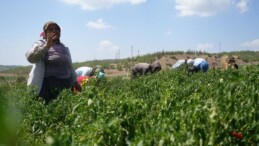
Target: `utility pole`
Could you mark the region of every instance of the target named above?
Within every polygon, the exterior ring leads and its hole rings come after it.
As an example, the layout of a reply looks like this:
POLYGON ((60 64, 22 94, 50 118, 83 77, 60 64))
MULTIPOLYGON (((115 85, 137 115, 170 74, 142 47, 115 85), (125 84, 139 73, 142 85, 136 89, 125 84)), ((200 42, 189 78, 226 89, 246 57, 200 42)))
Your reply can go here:
POLYGON ((221 51, 221 42, 219 42, 219 55, 221 51))
POLYGON ((133 59, 133 46, 131 46, 131 59, 133 59))
POLYGON ((131 45, 131 53, 130 66, 128 71, 127 76, 128 77, 132 68, 134 64, 133 59, 133 45, 131 45))
POLYGON ((120 49, 118 49, 118 59, 120 59, 120 49))

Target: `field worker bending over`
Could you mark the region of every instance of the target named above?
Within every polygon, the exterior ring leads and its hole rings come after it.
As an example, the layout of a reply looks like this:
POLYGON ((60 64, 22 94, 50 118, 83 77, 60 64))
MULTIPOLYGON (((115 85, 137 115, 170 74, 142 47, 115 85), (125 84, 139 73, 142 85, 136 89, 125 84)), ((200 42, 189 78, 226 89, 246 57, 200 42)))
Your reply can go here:
POLYGON ((188 69, 188 73, 192 73, 202 71, 202 72, 206 72, 208 70, 209 66, 208 62, 206 60, 202 58, 197 58, 193 60, 192 59, 188 59, 187 61, 188 69))
POLYGON ((105 78, 105 73, 103 68, 98 68, 95 70, 96 76, 98 79, 102 79, 105 78))
POLYGON ((92 68, 93 67, 82 66, 84 67, 80 67, 75 70, 77 77, 82 76, 93 76, 96 69, 96 67, 92 68))
POLYGON ((185 64, 187 64, 187 60, 185 59, 180 59, 182 60, 178 60, 172 67, 172 69, 176 69, 180 67, 185 64))
POLYGON ((139 63, 137 64, 133 67, 131 72, 132 78, 136 77, 138 74, 141 75, 147 75, 148 72, 153 73, 157 72, 161 70, 161 65, 159 61, 156 61, 151 64, 145 63, 139 63))
POLYGON ((233 57, 229 59, 228 62, 229 66, 233 68, 238 69, 238 65, 237 65, 234 57, 233 57))
POLYGON ((77 80, 82 86, 83 81, 86 79, 94 78, 101 79, 105 78, 105 73, 103 69, 99 66, 93 68, 91 67, 83 66, 85 67, 80 67, 77 69, 75 71, 77 75, 77 80))

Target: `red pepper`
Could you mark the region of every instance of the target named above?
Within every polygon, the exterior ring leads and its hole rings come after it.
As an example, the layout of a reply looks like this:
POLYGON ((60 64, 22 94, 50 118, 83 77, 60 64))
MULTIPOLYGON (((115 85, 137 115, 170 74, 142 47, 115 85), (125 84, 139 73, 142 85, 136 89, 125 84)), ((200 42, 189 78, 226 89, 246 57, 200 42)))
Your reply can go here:
POLYGON ((231 134, 233 135, 231 136, 237 137, 235 138, 242 139, 243 138, 243 134, 242 133, 238 133, 235 131, 234 130, 231 134))

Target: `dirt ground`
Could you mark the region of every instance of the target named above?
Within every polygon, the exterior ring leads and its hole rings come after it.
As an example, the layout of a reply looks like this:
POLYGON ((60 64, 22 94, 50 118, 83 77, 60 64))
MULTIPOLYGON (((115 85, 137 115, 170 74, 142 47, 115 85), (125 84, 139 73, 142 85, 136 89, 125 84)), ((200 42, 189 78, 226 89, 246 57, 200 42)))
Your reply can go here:
POLYGON ((105 75, 108 77, 116 77, 117 76, 130 77, 130 72, 128 72, 124 69, 121 71, 120 71, 116 69, 105 69, 104 72, 105 70, 105 75))

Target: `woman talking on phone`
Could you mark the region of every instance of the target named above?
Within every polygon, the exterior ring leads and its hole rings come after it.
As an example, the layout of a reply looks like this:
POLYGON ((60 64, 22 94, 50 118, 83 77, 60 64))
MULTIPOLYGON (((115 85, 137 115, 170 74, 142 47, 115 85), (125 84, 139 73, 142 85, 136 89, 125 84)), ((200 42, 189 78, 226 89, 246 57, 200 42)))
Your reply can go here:
POLYGON ((32 87, 36 87, 37 95, 45 100, 47 103, 58 96, 59 93, 64 89, 70 89, 75 88, 79 91, 81 91, 81 87, 78 83, 76 79, 76 75, 74 70, 72 67, 72 61, 70 53, 69 48, 64 45, 60 40, 61 32, 59 25, 56 22, 50 21, 45 23, 43 27, 43 32, 42 34, 43 40, 36 41, 32 46, 33 47, 26 52, 26 57, 29 62, 33 64, 33 66, 28 79, 27 85, 32 87))

